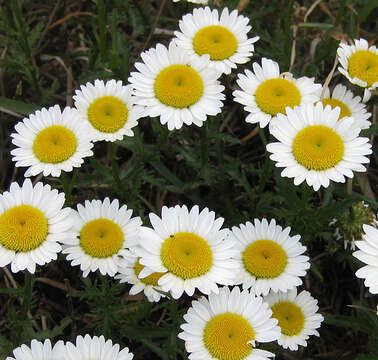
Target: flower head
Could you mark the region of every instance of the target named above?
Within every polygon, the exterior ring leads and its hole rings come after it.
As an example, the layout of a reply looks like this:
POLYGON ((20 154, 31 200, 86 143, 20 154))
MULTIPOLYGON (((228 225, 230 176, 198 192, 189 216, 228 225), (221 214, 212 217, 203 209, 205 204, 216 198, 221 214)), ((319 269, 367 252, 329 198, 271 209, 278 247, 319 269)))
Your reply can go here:
POLYGON ((168 49, 163 44, 157 44, 156 48, 143 52, 141 56, 144 62, 134 64, 139 72, 132 72, 129 81, 133 86, 137 104, 145 106, 144 116, 159 117, 162 125, 167 124, 169 130, 180 129, 184 124, 202 126, 208 115, 216 115, 221 112, 222 102, 225 97, 223 93, 224 86, 219 83, 218 79, 220 75, 217 71, 208 68, 209 62, 208 56, 204 56, 191 60, 183 50, 177 47, 175 43, 171 42, 168 49))
POLYGON ((20 346, 13 350, 14 357, 7 357, 6 360, 26 360, 24 359, 33 360, 52 360, 50 359, 59 360, 65 360, 66 350, 63 341, 59 341, 52 347, 50 340, 48 339, 43 342, 38 341, 34 339, 31 342, 30 347, 24 344, 20 346))
POLYGON ((245 74, 239 74, 237 83, 242 90, 237 90, 233 91, 234 101, 244 105, 244 110, 250 113, 245 120, 250 123, 258 123, 263 128, 268 124, 272 127, 271 121, 276 119, 278 114, 286 114, 286 107, 292 108, 319 100, 321 89, 321 84, 315 84, 313 78, 303 77, 296 79, 290 73, 280 74, 279 65, 271 59, 262 58, 262 62, 261 66, 256 62, 252 64, 253 72, 249 70, 245 70, 245 74))
POLYGON ((276 319, 271 318, 272 312, 261 297, 256 297, 247 290, 241 291, 236 286, 230 291, 228 287, 222 287, 218 294, 210 294, 207 299, 203 297, 192 302, 192 305, 184 316, 185 323, 181 325, 182 332, 177 336, 185 341, 186 350, 190 352, 189 359, 194 360, 198 359, 209 360, 215 359, 220 360, 263 360, 274 357, 273 353, 255 348, 257 342, 270 342, 279 338, 280 334, 276 319))
POLYGON ((16 162, 15 167, 29 167, 25 173, 25 177, 34 176, 42 172, 44 176, 50 176, 59 177, 62 171, 68 172, 73 170, 74 167, 80 167, 84 161, 83 158, 93 155, 92 149, 93 146, 87 125, 81 121, 80 116, 76 110, 68 107, 64 108, 63 113, 58 104, 47 109, 43 108, 30 115, 15 125, 16 133, 11 134, 13 144, 18 147, 11 151, 12 156, 12 160, 16 162))
POLYGON ((242 64, 248 62, 254 51, 254 44, 260 37, 248 38, 247 34, 251 29, 248 18, 238 14, 237 10, 230 11, 225 7, 220 15, 217 9, 212 10, 208 7, 203 8, 197 8, 193 10, 193 14, 186 14, 179 22, 180 31, 175 31, 175 41, 180 48, 184 49, 187 54, 195 59, 205 54, 210 56, 210 66, 225 74, 230 74, 232 68, 236 68, 238 64, 242 64))
POLYGON ((285 167, 280 176, 294 178, 294 185, 300 185, 304 180, 317 191, 321 186, 328 187, 331 180, 338 182, 345 182, 345 176, 353 178, 353 171, 363 172, 367 170, 362 164, 370 162, 366 155, 372 154, 371 145, 368 138, 359 137, 360 128, 353 127, 354 119, 345 117, 339 121, 340 108, 332 109, 329 105, 324 108, 320 102, 315 105, 309 104, 292 109, 286 108, 287 115, 280 114, 271 132, 280 142, 267 144, 267 150, 272 153, 269 158, 277 162, 276 167, 285 167))
POLYGON ((26 269, 31 273, 35 273, 36 265, 43 265, 57 258, 57 253, 61 251, 61 246, 58 242, 70 241, 73 237, 70 231, 72 225, 70 208, 63 208, 65 200, 65 194, 51 189, 51 185, 43 185, 40 181, 33 186, 30 179, 26 179, 21 187, 14 181, 10 186, 10 190, 0 195, 0 267, 10 264, 12 272, 17 272, 26 269))

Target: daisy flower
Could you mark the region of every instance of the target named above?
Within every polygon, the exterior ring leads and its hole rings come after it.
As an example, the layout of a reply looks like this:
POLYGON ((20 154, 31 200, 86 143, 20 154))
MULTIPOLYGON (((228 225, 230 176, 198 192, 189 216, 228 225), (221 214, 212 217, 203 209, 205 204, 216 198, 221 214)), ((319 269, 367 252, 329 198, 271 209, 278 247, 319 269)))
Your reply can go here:
POLYGON ((353 255, 355 257, 366 264, 368 264, 356 271, 356 276, 359 278, 365 279, 364 283, 366 287, 368 287, 370 292, 373 294, 378 294, 378 229, 372 226, 368 225, 363 225, 363 229, 365 233, 361 241, 356 241, 355 244, 360 250, 354 252, 353 255))
POLYGON ((76 110, 68 107, 64 108, 63 113, 58 104, 47 109, 43 108, 30 115, 15 125, 16 133, 11 134, 12 143, 18 147, 11 151, 12 160, 16 162, 15 167, 29 167, 25 173, 25 177, 34 176, 42 172, 44 176, 50 176, 59 177, 62 170, 66 172, 72 171, 74 167, 80 167, 84 161, 83 158, 94 155, 91 149, 93 146, 87 125, 81 121, 80 116, 76 110))
POLYGON ((294 185, 300 185, 304 180, 317 191, 321 186, 328 187, 331 180, 338 182, 345 182, 345 176, 352 178, 353 174, 352 170, 360 172, 367 171, 362 164, 369 163, 369 159, 363 155, 372 154, 371 145, 368 138, 358 137, 360 129, 353 126, 354 120, 347 117, 339 120, 340 107, 333 109, 329 106, 324 107, 320 102, 315 105, 309 104, 292 109, 286 108, 287 115, 278 114, 278 121, 270 132, 280 141, 267 145, 267 150, 272 153, 269 158, 277 162, 276 167, 285 167, 280 176, 294 178, 294 185))
POLYGON ((340 107, 340 112, 339 119, 346 117, 353 117, 354 121, 353 126, 361 129, 365 129, 370 128, 371 122, 367 120, 372 115, 366 109, 366 105, 361 101, 361 97, 358 96, 354 97, 354 94, 343 85, 339 84, 333 89, 332 96, 329 91, 328 87, 325 92, 324 96, 321 101, 324 107, 329 104, 333 108, 340 107))
POLYGON ((122 256, 125 251, 126 247, 135 246, 138 242, 138 238, 142 222, 140 217, 131 218, 133 210, 127 208, 126 204, 120 207, 118 199, 111 201, 107 197, 103 201, 97 200, 85 201, 85 205, 77 204, 77 211, 73 210, 73 226, 74 238, 63 242, 65 246, 62 252, 67 255, 67 260, 72 260, 71 265, 75 266, 79 264, 85 278, 91 272, 99 270, 102 275, 109 274, 107 275, 114 276, 118 270, 118 266, 119 256, 122 256))
POLYGON ((35 273, 36 265, 43 265, 57 259, 57 253, 61 251, 61 247, 58 242, 69 241, 72 237, 70 230, 72 225, 70 208, 63 208, 65 200, 65 194, 51 189, 51 185, 44 185, 40 182, 33 186, 30 179, 26 179, 21 187, 14 181, 10 186, 10 190, 0 195, 0 268, 11 263, 11 271, 16 272, 26 269, 31 273, 35 273))
POLYGON ((81 85, 80 90, 76 90, 75 94, 73 97, 75 106, 92 131, 93 141, 99 141, 103 140, 113 142, 117 140, 121 140, 124 136, 134 136, 132 128, 138 125, 138 120, 142 114, 142 107, 134 106, 135 100, 131 93, 132 87, 123 85, 121 81, 117 81, 113 79, 105 83, 101 80, 95 80, 94 84, 87 82, 85 86, 81 85))
POLYGON ((310 268, 309 257, 302 255, 307 249, 300 242, 300 235, 289 236, 290 227, 282 229, 273 218, 270 223, 265 219, 261 220, 255 219, 254 224, 250 222, 242 224, 239 227, 233 226, 231 236, 235 241, 235 249, 238 251, 235 257, 240 264, 241 269, 235 281, 238 284, 242 284, 244 289, 252 288, 252 292, 258 295, 267 295, 270 290, 276 292, 280 290, 284 292, 297 286, 302 284, 301 276, 305 276, 306 270, 310 268))
POLYGON ((183 50, 177 47, 175 43, 171 42, 168 49, 161 44, 157 44, 156 48, 149 49, 141 54, 144 63, 136 63, 135 66, 138 72, 132 72, 129 81, 133 86, 137 104, 146 106, 144 116, 154 117, 159 115, 162 126, 167 124, 169 130, 180 129, 184 124, 189 125, 194 124, 201 127, 206 120, 208 115, 216 115, 221 112, 222 102, 225 98, 223 93, 224 87, 218 80, 220 74, 216 70, 208 68, 209 62, 209 56, 204 56, 191 60, 183 50))
POLYGON ((24 359, 33 360, 49 360, 53 359, 60 360, 64 360, 65 351, 66 351, 63 341, 59 341, 52 347, 51 343, 49 339, 45 340, 43 343, 34 339, 31 342, 30 348, 25 343, 13 350, 14 357, 7 357, 6 360, 26 360, 24 359))
POLYGON ((278 319, 278 325, 281 329, 281 336, 278 340, 278 344, 286 349, 288 348, 293 351, 298 349, 298 345, 307 346, 307 340, 312 335, 319 336, 318 329, 324 319, 322 315, 317 312, 319 308, 317 304, 319 302, 312 297, 308 291, 303 291, 297 294, 297 289, 295 288, 287 292, 272 293, 265 297, 264 298, 273 312, 272 317, 278 319))
POLYGON ((129 283, 133 285, 129 292, 130 295, 134 295, 139 293, 143 291, 149 302, 158 302, 161 297, 165 297, 162 293, 156 290, 161 290, 160 286, 158 286, 158 281, 165 273, 153 273, 150 275, 141 279, 140 280, 138 276, 144 267, 140 262, 140 258, 129 251, 123 253, 123 258, 119 260, 118 269, 119 274, 114 277, 122 283, 129 283))
POLYGON ((106 360, 110 359, 115 360, 132 360, 134 355, 130 353, 128 348, 126 347, 120 350, 120 344, 114 344, 113 346, 112 340, 105 340, 104 336, 96 336, 92 337, 88 334, 84 336, 79 335, 76 339, 76 344, 69 342, 66 343, 66 360, 106 360))
POLYGON ((236 9, 231 12, 225 7, 220 15, 217 9, 212 10, 208 7, 203 8, 195 8, 192 14, 186 14, 179 22, 179 27, 181 31, 175 31, 175 41, 179 47, 185 50, 189 56, 196 59, 205 54, 210 55, 210 67, 217 69, 220 73, 230 74, 232 68, 236 68, 238 64, 242 64, 248 62, 253 54, 254 48, 253 44, 259 40, 258 36, 252 38, 248 38, 247 34, 251 29, 248 18, 239 14, 236 9))
POLYGON ((290 73, 280 74, 279 65, 274 61, 263 57, 261 67, 256 61, 252 65, 254 73, 247 69, 244 74, 238 74, 237 83, 242 90, 237 90, 233 91, 234 101, 244 105, 244 110, 250 113, 244 120, 249 123, 259 123, 260 127, 264 128, 271 120, 276 118, 278 114, 286 114, 286 107, 293 108, 297 106, 309 103, 313 103, 319 100, 321 91, 321 85, 314 83, 314 78, 302 77, 296 80, 290 73))
POLYGON ((271 317, 272 312, 261 297, 256 297, 247 290, 240 292, 240 288, 234 287, 231 292, 228 287, 222 287, 218 294, 210 294, 207 299, 203 297, 192 302, 192 305, 184 316, 185 323, 180 326, 183 331, 178 334, 179 338, 185 341, 186 350, 191 353, 188 359, 193 360, 199 359, 204 360, 263 360, 275 357, 273 353, 255 348, 256 342, 270 342, 278 339, 280 335, 280 330, 277 325, 277 320, 271 317))
POLYGON ((164 292, 170 291, 174 299, 178 299, 185 291, 191 297, 197 287, 204 294, 218 291, 217 284, 231 285, 238 269, 238 264, 231 258, 235 251, 233 250, 234 242, 227 238, 229 229, 220 229, 225 219, 221 218, 215 219, 215 213, 206 208, 199 212, 199 206, 193 206, 190 211, 184 206, 171 207, 163 207, 161 218, 151 212, 149 216, 153 229, 143 227, 141 237, 144 241, 140 242, 141 248, 135 252, 141 257, 140 263, 146 267, 138 274, 141 279, 154 272, 165 273, 157 282, 164 292))
POLYGON ((344 43, 340 43, 339 47, 337 50, 338 59, 341 65, 342 66, 337 69, 352 83, 369 90, 374 90, 378 85, 378 50, 375 45, 369 47, 368 42, 364 39, 355 39, 353 45, 348 45, 344 43))

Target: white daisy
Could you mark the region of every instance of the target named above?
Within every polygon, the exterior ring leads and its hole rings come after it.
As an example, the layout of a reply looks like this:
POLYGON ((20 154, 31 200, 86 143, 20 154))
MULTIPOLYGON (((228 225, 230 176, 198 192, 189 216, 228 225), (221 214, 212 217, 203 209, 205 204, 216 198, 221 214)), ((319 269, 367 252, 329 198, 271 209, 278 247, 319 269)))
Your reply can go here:
POLYGON ((139 240, 139 234, 142 223, 140 217, 131 218, 133 210, 127 208, 126 204, 120 207, 118 199, 111 201, 106 197, 103 202, 99 200, 85 201, 85 206, 78 204, 77 211, 73 210, 73 226, 74 238, 63 242, 66 246, 62 252, 67 255, 67 260, 72 260, 71 266, 80 265, 84 277, 98 269, 102 275, 109 274, 107 275, 114 276, 118 270, 118 266, 119 256, 122 256, 126 251, 126 247, 135 246, 139 240))
POLYGON ((338 69, 342 74, 348 78, 350 82, 366 89, 373 90, 378 87, 378 49, 374 46, 369 46, 368 42, 364 39, 355 39, 353 45, 348 45, 345 43, 340 43, 337 51, 338 59, 341 65, 338 69))
POLYGON ((14 357, 7 357, 6 360, 53 360, 64 360, 65 352, 66 350, 63 341, 59 341, 52 347, 51 343, 49 339, 45 340, 43 343, 34 339, 31 342, 30 348, 25 343, 13 350, 14 357))
POLYGON ((165 292, 171 291, 173 298, 177 299, 185 292, 191 297, 197 287, 205 295, 211 292, 218 292, 217 284, 231 285, 235 276, 239 269, 238 263, 230 258, 236 253, 233 249, 234 241, 227 238, 229 229, 221 229, 224 219, 220 218, 215 219, 215 213, 206 208, 199 212, 199 207, 195 206, 189 211, 185 205, 172 207, 162 207, 162 218, 152 213, 148 216, 154 229, 143 227, 141 249, 137 250, 137 254, 141 257, 140 263, 146 266, 139 274, 140 279, 154 272, 165 273, 157 282, 165 292))
POLYGON ((236 284, 242 284, 244 289, 252 288, 252 292, 258 295, 267 295, 270 290, 276 292, 280 290, 284 292, 297 286, 302 284, 301 276, 305 276, 306 270, 310 268, 309 257, 302 255, 307 249, 300 242, 300 235, 289 236, 290 227, 282 229, 273 218, 270 223, 265 219, 261 220, 255 219, 253 225, 250 221, 237 227, 233 226, 231 236, 235 241, 235 249, 238 251, 235 257, 240 264, 241 269, 235 281, 236 284))
POLYGON ((356 271, 356 276, 359 278, 365 279, 364 283, 366 287, 368 287, 370 292, 373 294, 378 294, 378 229, 372 226, 368 225, 363 225, 363 229, 365 233, 363 236, 363 240, 354 242, 355 244, 360 250, 354 252, 353 255, 355 257, 366 264, 368 264, 356 271))
POLYGON ((142 270, 143 270, 144 266, 139 262, 139 257, 131 252, 129 251, 123 253, 123 258, 119 260, 118 269, 119 274, 116 275, 115 278, 120 280, 121 283, 127 282, 133 285, 129 292, 130 295, 134 295, 139 293, 143 290, 145 295, 150 302, 158 302, 161 297, 165 297, 162 293, 156 290, 161 290, 162 287, 158 286, 158 281, 165 273, 153 273, 150 275, 141 279, 137 278, 142 270))
POLYGON ((57 253, 61 251, 61 247, 58 242, 69 241, 73 236, 70 231, 72 225, 71 218, 71 208, 63 208, 65 200, 65 194, 51 189, 51 185, 43 185, 40 181, 33 187, 30 179, 26 179, 21 187, 15 182, 10 185, 10 190, 0 195, 0 268, 11 263, 11 271, 16 272, 26 269, 31 273, 35 272, 36 264, 43 265, 57 259, 57 253))
POLYGON ((224 87, 218 80, 220 74, 215 70, 208 68, 209 62, 209 56, 204 56, 191 60, 184 51, 171 42, 168 49, 161 44, 157 44, 156 48, 149 49, 141 54, 144 63, 134 63, 139 72, 132 72, 129 81, 135 89, 136 103, 141 105, 146 106, 144 115, 152 117, 159 116, 161 124, 167 124, 169 130, 180 129, 184 124, 189 125, 193 123, 198 126, 202 126, 208 115, 216 115, 221 112, 222 102, 225 98, 223 93, 224 87))
POLYGON ((259 40, 258 36, 252 38, 248 38, 247 34, 251 29, 249 22, 249 18, 238 14, 236 9, 230 12, 228 8, 224 8, 220 16, 217 9, 212 10, 208 7, 203 8, 195 8, 192 14, 186 14, 179 22, 180 31, 175 31, 175 41, 177 45, 186 51, 188 55, 195 59, 206 54, 210 56, 210 67, 217 69, 220 73, 230 74, 232 68, 236 68, 238 64, 242 64, 248 62, 253 54, 254 48, 254 43, 259 40))
POLYGON ((297 289, 295 288, 285 293, 281 292, 277 293, 272 293, 265 297, 264 299, 269 305, 273 313, 272 317, 278 319, 278 325, 281 329, 281 336, 278 340, 278 344, 286 349, 288 348, 293 351, 298 349, 298 345, 307 346, 307 340, 312 335, 319 336, 318 329, 324 319, 322 315, 317 312, 319 308, 317 304, 319 302, 312 297, 308 291, 302 291, 297 296, 297 289))
POLYGON ((369 163, 369 159, 363 155, 372 154, 371 145, 368 138, 358 137, 360 129, 353 126, 353 118, 344 118, 339 121, 340 107, 333 109, 329 105, 324 108, 320 102, 315 105, 309 104, 292 109, 286 108, 287 115, 279 114, 277 121, 271 132, 280 142, 267 144, 267 150, 272 153, 269 158, 277 162, 276 167, 285 167, 280 176, 294 178, 294 185, 300 185, 304 180, 317 191, 321 186, 328 187, 331 180, 338 182, 345 182, 345 176, 352 178, 353 174, 352 170, 360 172, 367 171, 362 164, 369 163))
POLYGON ((114 344, 113 346, 112 340, 105 340, 104 336, 96 336, 92 337, 88 334, 84 336, 79 335, 76 339, 76 344, 69 342, 66 343, 66 360, 94 360, 92 359, 101 360, 129 360, 133 359, 133 353, 130 353, 128 348, 126 347, 120 350, 120 344, 114 344))
POLYGON ((15 167, 29 167, 25 173, 25 177, 34 176, 42 172, 44 176, 50 176, 59 177, 62 170, 66 172, 72 171, 74 167, 80 167, 84 161, 83 158, 94 155, 91 149, 93 147, 87 126, 82 121, 76 109, 65 107, 62 113, 58 104, 47 109, 43 108, 30 115, 15 125, 16 133, 11 134, 12 143, 18 147, 11 151, 12 156, 12 160, 16 162, 15 167))
POLYGON ((279 65, 272 60, 263 57, 261 67, 256 61, 252 65, 254 73, 247 69, 244 74, 239 74, 237 83, 242 90, 237 90, 233 91, 234 101, 244 105, 244 110, 250 113, 244 121, 251 123, 259 123, 261 128, 264 128, 271 120, 275 120, 278 114, 286 114, 286 107, 293 108, 297 106, 309 103, 313 103, 319 100, 321 91, 321 85, 314 83, 314 78, 303 77, 296 79, 289 73, 280 74, 279 65))
POLYGON ((366 109, 366 105, 361 101, 361 97, 358 96, 354 97, 354 94, 343 85, 339 83, 333 90, 332 94, 331 96, 328 87, 326 90, 324 96, 321 101, 322 101, 323 106, 329 105, 333 108, 340 107, 341 111, 339 116, 339 120, 345 117, 352 117, 354 120, 353 126, 362 129, 366 129, 371 126, 371 122, 367 120, 371 115, 366 109))
POLYGON ((273 353, 255 348, 256 342, 270 342, 278 339, 280 335, 280 330, 277 325, 277 320, 271 317, 272 312, 261 297, 256 297, 247 290, 240 292, 239 287, 234 287, 230 293, 229 287, 222 287, 218 294, 210 294, 207 299, 203 297, 192 302, 192 305, 184 316, 185 323, 180 326, 183 331, 178 334, 179 338, 185 341, 186 350, 190 353, 189 360, 231 360, 235 359, 244 360, 263 360, 274 357, 273 353))
POLYGON ((112 79, 105 83, 101 80, 95 80, 94 85, 88 82, 80 87, 81 91, 77 89, 73 97, 75 106, 92 131, 93 141, 99 141, 103 140, 113 142, 117 140, 121 140, 124 136, 134 136, 132 128, 138 125, 138 120, 142 115, 143 108, 139 106, 135 106, 135 98, 131 95, 132 89, 130 85, 124 86, 122 82, 112 79))

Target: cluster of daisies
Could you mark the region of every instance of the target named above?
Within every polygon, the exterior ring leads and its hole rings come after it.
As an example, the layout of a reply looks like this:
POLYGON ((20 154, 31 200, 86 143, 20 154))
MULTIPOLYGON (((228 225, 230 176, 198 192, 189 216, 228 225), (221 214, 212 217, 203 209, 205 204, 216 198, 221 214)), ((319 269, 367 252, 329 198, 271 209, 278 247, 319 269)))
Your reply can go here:
MULTIPOLYGON (((324 317, 318 313, 317 302, 308 291, 297 289, 310 266, 299 235, 290 236, 290 227, 283 228, 272 219, 255 220, 229 229, 222 227, 224 219, 216 217, 214 212, 206 208, 179 206, 162 208, 161 216, 150 213, 151 227, 143 226, 140 217, 132 217, 133 211, 117 200, 110 199, 86 201, 75 209, 64 207, 65 195, 40 182, 33 185, 29 178, 21 185, 12 182, 9 190, 0 195, 0 266, 10 265, 13 272, 24 270, 34 273, 37 265, 43 265, 57 258, 60 251, 73 266, 80 266, 83 278, 96 271, 132 285, 130 294, 144 293, 149 301, 158 301, 165 297, 180 298, 184 293, 191 296, 198 290, 204 295, 193 302, 185 315, 179 338, 183 339, 190 359, 240 359, 259 360, 271 358, 274 354, 258 348, 260 343, 277 341, 282 347, 297 350, 299 345, 306 346, 309 336, 317 334, 324 317)), ((86 157, 93 155, 93 143, 97 141, 115 141, 131 135, 141 116, 157 117, 169 130, 180 129, 184 124, 202 126, 209 116, 217 115, 222 111, 225 89, 218 79, 238 66, 251 60, 258 37, 249 38, 247 34, 251 29, 248 18, 226 8, 221 13, 206 7, 196 9, 179 20, 179 30, 167 47, 159 44, 141 54, 142 62, 135 63, 136 71, 130 74, 128 85, 112 80, 105 82, 100 80, 81 86, 74 96, 74 107, 61 110, 58 105, 38 111, 16 125, 12 137, 15 148, 11 153, 16 166, 27 167, 25 177, 39 175, 60 177, 62 171, 68 172, 81 165, 86 157)), ((331 92, 326 88, 321 99, 322 86, 309 77, 296 78, 290 73, 280 73, 279 65, 271 59, 262 58, 261 63, 255 62, 236 79, 240 89, 233 92, 234 101, 243 105, 248 115, 245 120, 266 128, 279 141, 266 146, 277 167, 283 167, 282 176, 293 178, 296 185, 305 181, 316 190, 329 186, 330 181, 345 182, 345 177, 353 177, 353 171, 364 171, 371 149, 368 139, 359 136, 361 130, 371 126, 365 103, 340 83, 331 92)), ((14 358, 54 358, 87 360, 94 358, 131 359, 133 355, 101 337, 86 336, 76 338, 76 344, 59 342, 52 348, 49 340, 42 343, 33 340, 30 348, 24 345, 14 350, 14 358)), ((377 49, 362 39, 351 45, 341 44, 338 53, 342 73, 352 82, 366 89, 365 101, 368 97, 368 91, 377 87, 377 49)), ((356 243, 359 249, 354 255, 368 264, 357 272, 374 294, 378 292, 378 229, 366 226, 364 240, 356 243)))

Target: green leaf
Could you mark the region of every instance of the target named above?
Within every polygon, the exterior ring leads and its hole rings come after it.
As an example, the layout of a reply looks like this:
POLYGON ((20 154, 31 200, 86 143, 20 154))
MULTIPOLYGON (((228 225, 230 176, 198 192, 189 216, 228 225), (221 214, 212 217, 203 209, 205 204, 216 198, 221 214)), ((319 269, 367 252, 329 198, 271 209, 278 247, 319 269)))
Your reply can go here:
POLYGON ((0 107, 2 107, 6 109, 20 114, 27 115, 34 112, 39 109, 39 106, 32 104, 22 102, 17 100, 13 100, 5 97, 0 96, 0 107))

